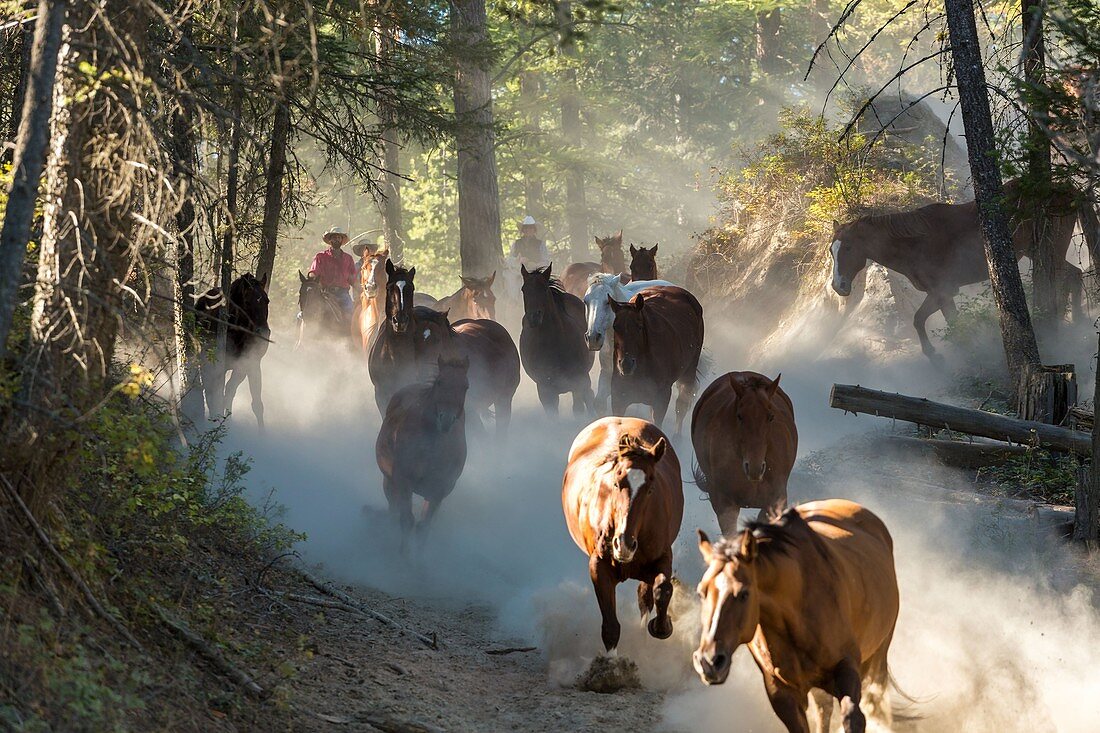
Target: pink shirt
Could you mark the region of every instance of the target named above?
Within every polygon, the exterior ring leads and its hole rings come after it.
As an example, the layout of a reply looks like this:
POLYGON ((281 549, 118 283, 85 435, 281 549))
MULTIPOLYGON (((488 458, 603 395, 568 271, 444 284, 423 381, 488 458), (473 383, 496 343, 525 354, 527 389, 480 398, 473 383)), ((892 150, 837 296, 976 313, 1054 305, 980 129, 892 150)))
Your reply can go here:
POLYGON ((350 254, 341 251, 337 254, 330 249, 326 249, 316 254, 309 269, 309 273, 313 273, 323 287, 334 288, 351 288, 355 282, 357 273, 354 260, 350 254))

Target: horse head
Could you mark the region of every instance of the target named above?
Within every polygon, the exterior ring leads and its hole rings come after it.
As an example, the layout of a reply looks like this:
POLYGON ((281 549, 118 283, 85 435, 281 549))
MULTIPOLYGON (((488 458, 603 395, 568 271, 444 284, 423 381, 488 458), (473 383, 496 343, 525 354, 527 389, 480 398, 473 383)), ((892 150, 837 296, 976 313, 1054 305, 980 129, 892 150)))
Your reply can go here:
POLYGON ((586 346, 594 352, 602 349, 608 329, 611 325, 614 315, 609 305, 609 300, 622 300, 629 297, 622 288, 630 279, 625 273, 616 274, 595 273, 589 279, 589 283, 583 299, 585 305, 587 325, 585 335, 586 346))
POLYGON ((596 237, 594 238, 601 255, 601 269, 608 273, 616 273, 626 270, 624 254, 622 248, 622 229, 615 234, 604 238, 596 237))
POLYGON ((462 277, 463 294, 468 306, 467 310, 471 318, 494 320, 496 315, 496 297, 492 289, 496 274, 495 270, 488 278, 482 278, 462 277))
POLYGON ((323 290, 319 280, 312 275, 306 276, 299 270, 300 285, 299 292, 299 309, 306 320, 322 319, 322 310, 325 306, 325 300, 323 290))
POLYGON ((832 288, 838 295, 845 296, 850 295, 855 276, 865 267, 867 258, 866 237, 867 239, 866 224, 858 219, 843 225, 833 220, 833 232, 830 253, 832 261, 832 288))
POLYGON ((441 433, 447 432, 463 414, 468 385, 469 356, 462 356, 457 358, 440 355, 437 360, 438 371, 430 390, 430 402, 435 413, 431 416, 437 429, 441 433))
POLYGON ((386 265, 387 280, 386 293, 386 317, 394 332, 402 335, 410 325, 413 306, 413 298, 415 291, 414 279, 416 271, 415 267, 408 269, 394 265, 391 260, 387 260, 386 265))
POLYGON ((387 250, 368 255, 360 272, 360 284, 363 294, 370 298, 375 297, 378 291, 378 277, 379 269, 388 259, 389 254, 387 250))
POLYGON ((643 315, 645 299, 644 294, 638 293, 630 301, 623 303, 608 297, 608 303, 614 313, 614 320, 612 326, 614 337, 614 365, 619 374, 629 377, 636 371, 640 356, 644 351, 647 344, 645 324, 643 315))
POLYGON ((655 280, 658 276, 657 264, 655 258, 660 245, 656 244, 650 248, 630 246, 631 259, 630 272, 632 280, 655 280))
POLYGON ((614 467, 608 477, 610 484, 609 521, 610 548, 613 560, 623 564, 631 562, 638 548, 638 540, 645 526, 655 483, 656 468, 667 447, 667 442, 663 436, 650 446, 646 446, 635 436, 625 435, 620 438, 614 467))
POLYGON ((764 479, 767 471, 767 452, 770 423, 774 421, 775 415, 772 401, 778 389, 781 374, 772 380, 746 385, 732 375, 728 375, 729 383, 736 395, 735 415, 737 423, 734 427, 735 442, 734 449, 743 459, 742 467, 749 481, 758 482, 764 479))
POLYGON ((520 270, 523 278, 522 291, 524 307, 523 325, 534 327, 541 326, 547 313, 554 307, 553 296, 553 290, 560 287, 552 275, 552 263, 529 272, 522 263, 520 270))
POLYGON ((759 589, 757 585, 757 568, 758 544, 752 528, 743 531, 737 537, 720 540, 712 545, 703 530, 698 530, 699 548, 707 568, 697 588, 701 604, 702 629, 699 646, 693 654, 693 664, 702 681, 707 685, 722 684, 727 679, 733 654, 741 645, 751 642, 755 635, 760 617, 759 589))

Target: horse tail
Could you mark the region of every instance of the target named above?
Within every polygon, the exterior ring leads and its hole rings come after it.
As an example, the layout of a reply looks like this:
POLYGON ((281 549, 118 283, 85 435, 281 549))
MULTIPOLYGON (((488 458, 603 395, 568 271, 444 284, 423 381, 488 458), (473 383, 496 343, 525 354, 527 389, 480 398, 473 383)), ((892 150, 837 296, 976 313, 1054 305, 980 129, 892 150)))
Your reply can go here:
POLYGON ((693 457, 692 462, 692 471, 694 482, 703 493, 710 494, 708 486, 709 482, 707 477, 701 467, 693 457))
POLYGON ((919 698, 905 691, 899 684, 888 666, 887 671, 887 687, 902 700, 903 704, 897 704, 891 701, 891 715, 894 721, 913 722, 921 720, 925 717, 915 710, 914 707, 929 702, 932 698, 919 698))

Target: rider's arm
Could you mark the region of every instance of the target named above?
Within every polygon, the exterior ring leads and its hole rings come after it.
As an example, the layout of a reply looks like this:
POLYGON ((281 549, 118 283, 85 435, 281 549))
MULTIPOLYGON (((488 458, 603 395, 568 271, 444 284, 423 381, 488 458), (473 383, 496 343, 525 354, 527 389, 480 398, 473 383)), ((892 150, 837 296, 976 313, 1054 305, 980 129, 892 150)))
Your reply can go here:
POLYGON ((320 263, 321 253, 317 253, 313 259, 311 264, 307 272, 307 275, 319 276, 320 263))

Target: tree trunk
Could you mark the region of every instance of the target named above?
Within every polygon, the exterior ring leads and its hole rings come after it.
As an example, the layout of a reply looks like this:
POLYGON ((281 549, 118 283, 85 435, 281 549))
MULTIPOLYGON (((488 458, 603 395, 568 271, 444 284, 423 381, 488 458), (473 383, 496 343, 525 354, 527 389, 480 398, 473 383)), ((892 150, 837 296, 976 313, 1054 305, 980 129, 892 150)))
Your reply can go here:
POLYGON ((1003 189, 996 148, 985 76, 983 68, 972 0, 946 0, 945 4, 953 59, 968 150, 969 160, 993 294, 999 311, 1002 339, 1009 368, 1015 378, 1026 365, 1040 363, 1038 348, 1036 344, 1008 224, 1002 205, 1003 189))
POLYGON ((454 106, 458 124, 456 132, 460 237, 460 250, 463 277, 485 277, 497 269, 502 255, 500 209, 495 151, 495 134, 492 104, 489 53, 491 49, 488 34, 485 0, 453 0, 451 21, 457 52, 454 86, 454 106))
POLYGON ((172 117, 172 145, 173 179, 182 197, 175 216, 177 233, 175 252, 175 279, 174 327, 178 400, 183 401, 191 390, 197 369, 195 341, 194 292, 196 215, 193 198, 195 194, 194 182, 196 161, 196 148, 194 112, 190 100, 181 99, 172 117))
POLYGON ((1027 160, 1027 180, 1024 189, 1028 194, 1022 202, 1025 212, 1032 215, 1031 249, 1033 292, 1032 304, 1037 324, 1041 330, 1056 327, 1059 314, 1058 278, 1059 268, 1053 248, 1047 211, 1052 192, 1051 145, 1041 123, 1047 119, 1047 111, 1042 90, 1045 86, 1045 46, 1043 24, 1044 0, 1022 0, 1023 73, 1025 81, 1025 103, 1028 107, 1027 160))
MULTIPOLYGON (((1075 503, 1076 511, 1073 539, 1095 544, 1100 536, 1100 460, 1093 459, 1087 476, 1082 476, 1076 488, 1075 503)), ((1100 456, 1100 420, 1094 419, 1091 438, 1093 456, 1100 456)), ((1100 357, 1098 357, 1095 374, 1094 405, 1100 406, 1100 357)))
MULTIPOLYGON (((21 114, 13 164, 13 172, 3 224, 0 230, 0 361, 4 358, 15 309, 23 279, 23 261, 26 255, 43 168, 45 164, 59 50, 67 6, 65 0, 40 0, 39 4, 26 92, 23 96, 21 114)), ((23 39, 24 48, 31 46, 23 39)))
POLYGON ((274 107, 271 140, 271 147, 265 177, 265 187, 264 210, 261 227, 260 246, 255 273, 256 277, 262 279, 266 276, 270 280, 273 269, 277 248, 279 222, 282 213, 283 189, 291 124, 289 104, 285 98, 276 99, 274 107))
POLYGON ((761 71, 768 73, 773 73, 781 69, 779 51, 779 46, 781 35, 781 9, 777 7, 769 11, 757 13, 756 24, 756 58, 761 71))
POLYGON ((576 61, 578 56, 576 47, 571 4, 570 0, 561 0, 556 7, 556 16, 559 32, 559 44, 567 65, 563 74, 560 108, 562 135, 568 158, 565 178, 566 194, 565 217, 572 261, 577 262, 589 259, 588 217, 584 173, 582 158, 582 126, 580 114, 580 96, 577 83, 576 61))
MULTIPOLYGON (((391 106, 384 104, 380 111, 383 123, 382 198, 380 205, 383 245, 390 253, 390 257, 396 262, 403 262, 404 234, 402 216, 399 131, 396 124, 395 113, 391 106)), ((393 56, 398 30, 392 19, 384 17, 378 35, 378 57, 383 64, 390 63, 393 56)))
MULTIPOLYGON (((10 51, 6 50, 0 51, 8 54, 8 58, 14 58, 18 53, 19 61, 19 72, 13 89, 9 119, 3 140, 10 140, 14 142, 17 138, 22 117, 26 94, 31 72, 32 56, 32 34, 36 33, 37 23, 27 24, 12 30, 12 42, 10 51)), ((0 162, 12 162, 14 158, 14 150, 6 150, 0 152, 0 162)), ((39 14, 42 9, 40 5, 39 14)))

